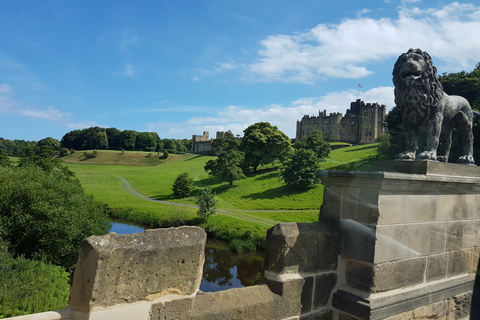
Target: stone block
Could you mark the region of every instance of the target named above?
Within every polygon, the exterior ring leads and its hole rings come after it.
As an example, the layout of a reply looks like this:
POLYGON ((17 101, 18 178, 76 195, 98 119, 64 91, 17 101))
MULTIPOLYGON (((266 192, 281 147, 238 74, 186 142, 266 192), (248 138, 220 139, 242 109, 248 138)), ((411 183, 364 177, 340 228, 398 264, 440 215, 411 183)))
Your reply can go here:
POLYGON ((185 297, 184 296, 180 297, 176 297, 170 300, 162 301, 152 304, 150 309, 149 318, 150 320, 173 319, 180 320, 189 319, 189 316, 193 307, 194 296, 189 296, 185 297))
POLYGON ((313 297, 313 309, 316 310, 327 305, 328 302, 337 283, 337 273, 327 273, 325 274, 317 275, 315 278, 315 283, 313 297))
POLYGON ((314 281, 314 277, 307 277, 303 280, 305 280, 302 290, 301 295, 301 303, 302 307, 301 310, 301 314, 304 314, 309 312, 312 310, 313 298, 314 281))
POLYGON ((379 199, 379 190, 374 190, 368 189, 368 184, 365 188, 361 188, 359 192, 357 210, 356 221, 368 225, 376 225, 380 216, 378 203, 379 199))
POLYGON ((465 225, 464 221, 458 221, 454 222, 451 222, 447 223, 446 237, 446 250, 448 251, 452 251, 459 250, 463 249, 464 225, 465 225))
POLYGON ((278 274, 285 273, 313 273, 325 271, 334 270, 336 266, 338 251, 338 233, 335 227, 326 223, 320 222, 315 223, 282 223, 270 228, 267 232, 267 242, 265 256, 265 270, 278 274))
POLYGON ((480 220, 471 220, 467 221, 464 221, 463 234, 462 240, 463 238, 462 248, 467 248, 480 247, 480 220))
POLYGON ((370 293, 378 293, 415 285, 423 282, 426 263, 426 259, 422 257, 383 263, 374 265, 348 260, 346 262, 346 281, 348 286, 370 293))
POLYGON ((278 308, 279 308, 278 312, 286 317, 291 316, 300 315, 303 307, 302 302, 302 297, 306 285, 305 279, 299 276, 281 280, 277 279, 278 280, 267 279, 266 284, 272 293, 281 297, 282 302, 278 308))
POLYGON ((445 252, 446 240, 446 223, 442 222, 438 223, 421 223, 415 224, 395 225, 391 226, 391 237, 395 242, 390 245, 390 258, 394 257, 397 259, 401 259, 419 256, 420 255, 430 255, 445 252))
MULTIPOLYGON (((192 307, 191 312, 186 319, 191 320, 223 320, 246 319, 253 320, 276 319, 282 319, 294 315, 283 315, 284 309, 282 306, 283 299, 271 292, 267 285, 259 285, 251 287, 237 288, 218 292, 206 293, 200 293, 196 295, 192 307)), ((159 318, 163 320, 167 318, 159 318)))
POLYGON ((472 250, 458 250, 454 251, 448 252, 447 276, 448 278, 453 277, 459 275, 468 273, 471 271, 472 261, 472 250))
POLYGON ((342 207, 342 188, 338 187, 330 186, 324 186, 324 191, 323 202, 320 209, 320 220, 326 221, 330 221, 334 223, 338 223, 340 219, 341 215, 342 207))
POLYGON ((433 255, 425 257, 427 261, 426 272, 426 282, 429 282, 437 280, 446 278, 447 274, 447 253, 433 255))
POLYGON ((144 300, 154 300, 170 294, 187 295, 195 293, 198 289, 202 278, 206 237, 205 231, 197 227, 181 227, 177 228, 147 230, 146 232, 126 235, 119 235, 114 233, 103 236, 93 236, 86 239, 82 242, 78 261, 74 276, 70 299, 70 304, 74 311, 87 312, 96 307, 107 307, 126 302, 131 303, 144 300))

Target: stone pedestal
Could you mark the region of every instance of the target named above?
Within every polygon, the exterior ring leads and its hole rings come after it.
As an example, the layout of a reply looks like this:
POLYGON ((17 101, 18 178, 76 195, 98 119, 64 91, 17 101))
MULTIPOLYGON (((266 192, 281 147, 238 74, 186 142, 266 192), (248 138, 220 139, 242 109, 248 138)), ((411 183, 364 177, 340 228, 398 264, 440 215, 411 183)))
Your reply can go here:
MULTIPOLYGON (((438 303, 447 301, 453 297, 471 293, 480 250, 480 175, 479 168, 459 165, 428 162, 391 163, 387 170, 400 170, 405 172, 357 172, 319 171, 318 175, 325 187, 323 203, 320 214, 320 220, 333 222, 341 227, 341 245, 338 263, 338 284, 332 302, 340 319, 383 319, 438 303)), ((469 306, 465 304, 468 297, 455 308, 461 314, 457 318, 468 317, 469 306)))

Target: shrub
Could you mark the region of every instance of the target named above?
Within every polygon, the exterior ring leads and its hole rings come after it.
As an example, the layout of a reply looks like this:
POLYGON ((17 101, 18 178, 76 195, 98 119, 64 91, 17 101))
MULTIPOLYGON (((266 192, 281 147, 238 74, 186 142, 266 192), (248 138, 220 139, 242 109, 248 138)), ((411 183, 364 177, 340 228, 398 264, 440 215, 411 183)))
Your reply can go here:
POLYGON ((188 172, 184 172, 179 175, 176 179, 172 187, 172 189, 174 193, 174 195, 180 198, 188 197, 194 189, 193 178, 189 176, 188 172))
POLYGON ((36 259, 62 266, 66 268, 74 268, 78 255, 78 249, 81 241, 87 236, 106 234, 110 227, 104 205, 94 201, 92 195, 85 195, 82 187, 79 181, 66 175, 62 171, 56 170, 46 172, 34 167, 19 167, 17 168, 0 168, 0 237, 9 244, 9 249, 17 255, 23 255, 28 259, 36 259))
POLYGON ((209 187, 204 187, 206 188, 201 189, 196 199, 196 205, 198 206, 198 210, 197 213, 200 218, 203 222, 207 220, 209 216, 213 215, 216 211, 216 206, 217 200, 215 200, 215 195, 209 187))
POLYGON ((8 253, 4 243, 0 241, 0 259, 1 263, 0 274, 0 318, 9 317, 61 309, 67 306, 70 288, 68 283, 69 279, 69 275, 65 270, 60 267, 38 261, 29 260, 22 257, 15 259, 8 253))

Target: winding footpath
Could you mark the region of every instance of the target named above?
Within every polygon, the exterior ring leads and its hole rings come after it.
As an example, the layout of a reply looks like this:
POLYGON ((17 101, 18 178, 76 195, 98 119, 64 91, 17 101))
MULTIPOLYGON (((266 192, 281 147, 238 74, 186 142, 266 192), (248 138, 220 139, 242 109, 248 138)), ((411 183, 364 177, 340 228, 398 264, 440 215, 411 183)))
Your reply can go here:
MULTIPOLYGON (((236 218, 242 220, 254 223, 263 225, 269 227, 282 222, 282 221, 271 219, 252 216, 240 213, 236 213, 224 210, 225 209, 217 209, 217 213, 228 215, 236 218)), ((123 177, 118 176, 125 190, 132 195, 145 200, 164 204, 181 206, 188 207, 197 208, 197 206, 195 205, 186 204, 168 201, 158 200, 149 197, 139 192, 132 186, 128 180, 123 177)))

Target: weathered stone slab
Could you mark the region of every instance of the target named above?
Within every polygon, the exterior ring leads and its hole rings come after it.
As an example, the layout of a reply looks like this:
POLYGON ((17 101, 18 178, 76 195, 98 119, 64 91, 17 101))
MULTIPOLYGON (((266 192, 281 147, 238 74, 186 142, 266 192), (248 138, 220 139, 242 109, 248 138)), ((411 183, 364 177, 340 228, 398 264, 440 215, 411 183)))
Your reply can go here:
POLYGON ((201 281, 203 269, 206 234, 203 229, 196 227, 181 227, 177 228, 147 230, 146 232, 126 235, 111 234, 103 236, 93 236, 85 239, 82 243, 70 297, 70 304, 75 311, 88 312, 95 307, 107 307, 122 303, 130 303, 143 300, 153 300, 170 294, 187 295, 195 293, 198 289, 201 281))
POLYGON ((423 282, 426 264, 426 259, 422 257, 377 264, 373 265, 351 261, 346 261, 346 277, 347 285, 353 288, 361 290, 370 293, 378 293, 409 286, 412 286, 423 282))
POLYGON ((279 274, 284 273, 314 273, 336 269, 338 251, 337 247, 338 235, 336 228, 326 223, 317 222, 319 223, 282 223, 270 228, 267 232, 267 243, 265 257, 265 270, 279 274))

